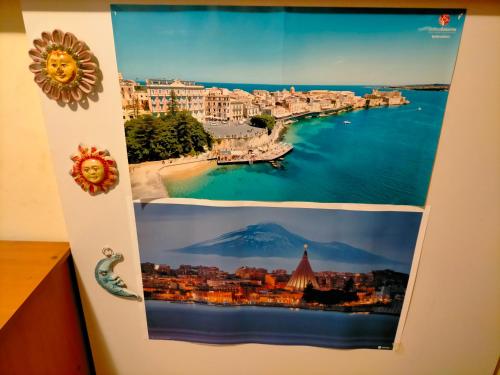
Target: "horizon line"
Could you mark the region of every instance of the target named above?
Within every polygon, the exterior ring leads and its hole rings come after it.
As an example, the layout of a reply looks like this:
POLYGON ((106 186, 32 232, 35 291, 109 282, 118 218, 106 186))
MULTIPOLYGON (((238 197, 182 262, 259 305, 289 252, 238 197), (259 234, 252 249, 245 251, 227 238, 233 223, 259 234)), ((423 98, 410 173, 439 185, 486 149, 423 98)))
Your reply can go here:
POLYGON ((231 84, 254 85, 262 85, 285 86, 362 86, 366 87, 375 86, 402 86, 425 85, 438 85, 451 86, 451 83, 430 82, 406 83, 337 83, 276 83, 254 82, 245 82, 223 81, 211 81, 199 80, 176 78, 166 78, 162 77, 148 78, 137 77, 133 78, 124 78, 124 80, 142 81, 151 80, 175 80, 199 83, 212 83, 231 84))

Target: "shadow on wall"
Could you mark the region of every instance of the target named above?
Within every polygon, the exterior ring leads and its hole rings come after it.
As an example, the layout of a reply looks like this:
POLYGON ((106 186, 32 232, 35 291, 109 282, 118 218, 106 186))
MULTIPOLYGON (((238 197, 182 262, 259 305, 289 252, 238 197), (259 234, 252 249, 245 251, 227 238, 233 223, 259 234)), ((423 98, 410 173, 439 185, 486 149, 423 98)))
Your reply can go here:
POLYGON ((24 24, 21 11, 20 0, 0 0, 0 32, 21 33, 25 33, 24 24))

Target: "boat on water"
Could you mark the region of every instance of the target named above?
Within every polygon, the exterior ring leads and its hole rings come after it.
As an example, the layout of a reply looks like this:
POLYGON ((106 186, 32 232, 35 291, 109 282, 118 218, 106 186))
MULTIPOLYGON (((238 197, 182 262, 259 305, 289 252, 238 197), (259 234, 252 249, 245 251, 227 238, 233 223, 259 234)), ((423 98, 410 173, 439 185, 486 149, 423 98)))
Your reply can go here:
POLYGON ((420 107, 418 107, 418 111, 421 111, 423 109, 420 107))
POLYGON ((307 119, 313 118, 311 117, 313 116, 309 115, 304 117, 307 119))
POLYGON ((276 160, 272 160, 269 162, 273 168, 279 169, 283 169, 283 164, 276 160))
POLYGON ((344 119, 343 124, 347 125, 352 123, 351 122, 347 120, 345 120, 344 119))

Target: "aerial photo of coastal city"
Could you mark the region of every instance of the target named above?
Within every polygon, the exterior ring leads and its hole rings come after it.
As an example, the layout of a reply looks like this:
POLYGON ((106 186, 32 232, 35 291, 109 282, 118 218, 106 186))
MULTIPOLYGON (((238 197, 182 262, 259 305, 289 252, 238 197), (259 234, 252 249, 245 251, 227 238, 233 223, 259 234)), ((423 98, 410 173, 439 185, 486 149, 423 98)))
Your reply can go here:
POLYGON ((424 205, 426 197, 464 18, 464 14, 454 10, 444 26, 439 11, 418 13, 370 12, 361 15, 328 8, 317 10, 308 8, 140 6, 113 5, 112 15, 132 188, 134 199, 172 198, 201 198, 221 200, 291 201, 424 205))

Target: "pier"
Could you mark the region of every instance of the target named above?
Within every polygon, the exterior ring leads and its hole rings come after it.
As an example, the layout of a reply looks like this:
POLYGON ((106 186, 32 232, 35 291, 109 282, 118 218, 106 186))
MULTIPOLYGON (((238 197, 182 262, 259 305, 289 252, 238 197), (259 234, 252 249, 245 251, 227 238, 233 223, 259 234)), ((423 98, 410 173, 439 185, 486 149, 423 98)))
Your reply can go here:
POLYGON ((255 152, 249 149, 247 153, 241 152, 233 152, 229 154, 222 154, 217 157, 217 165, 238 164, 250 164, 262 162, 270 162, 280 158, 284 156, 293 150, 293 146, 290 144, 281 142, 277 144, 272 148, 263 152, 255 152))
POLYGON ((294 120, 298 120, 307 118, 312 117, 324 117, 338 114, 344 112, 353 110, 353 106, 350 105, 342 107, 320 111, 312 111, 289 115, 284 117, 277 118, 277 120, 285 121, 294 120))

